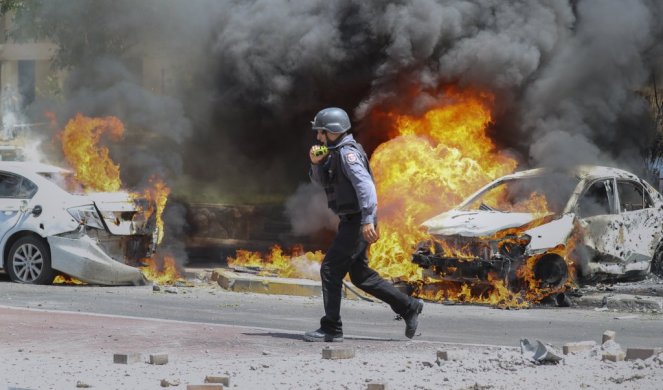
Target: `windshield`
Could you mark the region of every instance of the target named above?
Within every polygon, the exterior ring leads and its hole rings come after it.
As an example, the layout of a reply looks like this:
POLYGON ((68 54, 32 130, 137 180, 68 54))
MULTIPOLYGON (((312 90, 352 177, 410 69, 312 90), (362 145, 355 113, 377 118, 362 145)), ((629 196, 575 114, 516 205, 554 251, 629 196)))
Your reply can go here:
POLYGON ((577 178, 561 173, 550 173, 542 175, 509 179, 501 181, 494 186, 486 190, 467 202, 461 209, 466 210, 492 210, 504 212, 514 212, 531 213, 539 215, 546 215, 551 213, 558 214, 562 212, 579 181, 577 178))
POLYGON ((59 172, 40 172, 39 174, 57 185, 62 189, 66 191, 71 194, 84 194, 84 189, 82 185, 76 180, 74 173, 65 171, 59 172))

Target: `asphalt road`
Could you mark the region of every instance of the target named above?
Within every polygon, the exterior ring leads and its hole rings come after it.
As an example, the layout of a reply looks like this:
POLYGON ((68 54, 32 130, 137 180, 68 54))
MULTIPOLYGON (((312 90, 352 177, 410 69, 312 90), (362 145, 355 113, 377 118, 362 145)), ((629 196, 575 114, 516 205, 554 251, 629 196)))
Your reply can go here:
MULTIPOLYGON (((180 287, 177 294, 153 291, 151 286, 129 287, 70 286, 66 285, 46 286, 21 285, 9 282, 5 275, 0 274, 0 305, 38 309, 107 314, 144 318, 155 318, 205 323, 236 325, 277 329, 289 332, 302 332, 316 328, 322 312, 322 298, 279 296, 228 292, 215 285, 202 285, 190 288, 180 287)), ((540 308, 520 310, 504 310, 478 306, 446 305, 427 303, 421 316, 418 339, 427 341, 453 343, 518 346, 521 338, 536 339, 556 345, 574 341, 593 340, 600 342, 602 333, 607 329, 617 331, 617 340, 623 346, 650 346, 653 340, 663 340, 663 314, 615 312, 576 308, 540 308)), ((403 339, 403 321, 394 321, 394 315, 384 303, 343 300, 342 313, 346 337, 368 337, 392 339, 403 339)))

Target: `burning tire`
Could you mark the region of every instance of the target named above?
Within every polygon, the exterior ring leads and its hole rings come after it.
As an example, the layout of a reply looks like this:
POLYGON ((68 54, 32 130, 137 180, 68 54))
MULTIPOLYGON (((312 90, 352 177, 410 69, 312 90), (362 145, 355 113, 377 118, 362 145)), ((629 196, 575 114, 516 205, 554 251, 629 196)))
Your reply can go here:
POLYGON ((560 256, 553 254, 546 254, 538 260, 533 269, 535 278, 540 284, 540 288, 556 288, 562 286, 567 281, 569 272, 567 265, 564 260, 560 256))
POLYGON ((51 267, 50 251, 46 243, 42 239, 32 236, 26 236, 19 238, 11 247, 7 259, 7 270, 11 280, 18 283, 31 284, 51 284, 55 276, 55 272, 51 267))

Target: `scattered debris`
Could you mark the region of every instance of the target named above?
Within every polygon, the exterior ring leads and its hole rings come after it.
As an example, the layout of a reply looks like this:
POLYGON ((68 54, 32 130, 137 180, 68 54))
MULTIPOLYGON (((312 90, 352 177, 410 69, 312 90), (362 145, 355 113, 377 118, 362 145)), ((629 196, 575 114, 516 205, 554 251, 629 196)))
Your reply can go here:
POLYGON ((326 347, 322 349, 322 359, 349 359, 355 357, 355 351, 353 348, 341 347, 326 347))
POLYGON ((206 376, 204 382, 206 383, 210 383, 221 384, 225 386, 230 386, 230 378, 227 376, 206 376))
POLYGON ((566 355, 573 353, 581 352, 586 351, 593 349, 596 345, 596 341, 583 341, 577 342, 567 343, 563 345, 563 354, 566 355))
POLYGON ((367 386, 367 390, 388 390, 388 386, 386 383, 382 382, 369 382, 367 386))
POLYGON ((164 289, 165 292, 168 293, 174 294, 178 294, 178 289, 176 287, 172 286, 165 286, 164 289))
POLYGON ((615 317, 613 318, 619 320, 632 319, 637 319, 640 317, 636 315, 625 315, 627 316, 621 316, 615 317))
POLYGON ((180 380, 178 379, 161 379, 160 384, 161 387, 180 386, 180 380))
POLYGON ((521 347, 521 354, 528 359, 534 362, 543 364, 548 363, 555 364, 564 359, 559 354, 551 345, 545 344, 538 340, 532 343, 527 339, 523 339, 520 341, 521 347))
POLYGON ((89 388, 92 386, 82 381, 77 381, 76 386, 78 388, 89 388))
POLYGON ((119 353, 113 355, 113 362, 117 364, 127 364, 138 363, 143 361, 142 357, 140 353, 119 353))
POLYGON ((223 390, 223 386, 222 385, 210 384, 204 384, 202 385, 187 385, 187 390, 223 390))
POLYGON ((438 365, 440 365, 442 361, 446 361, 453 360, 451 361, 460 360, 460 352, 455 350, 446 350, 438 349, 436 355, 437 355, 437 359, 436 361, 438 365))
POLYGON ((619 344, 612 340, 606 340, 602 345, 601 349, 604 351, 602 355, 602 361, 609 361, 614 362, 623 361, 625 358, 625 353, 619 344))
POLYGON ((149 357, 148 363, 150 364, 157 365, 163 365, 168 363, 168 355, 165 353, 158 353, 154 354, 150 354, 149 357))
POLYGON ((615 341, 616 336, 616 332, 615 331, 607 330, 603 333, 602 338, 602 344, 606 343, 608 341, 615 341))

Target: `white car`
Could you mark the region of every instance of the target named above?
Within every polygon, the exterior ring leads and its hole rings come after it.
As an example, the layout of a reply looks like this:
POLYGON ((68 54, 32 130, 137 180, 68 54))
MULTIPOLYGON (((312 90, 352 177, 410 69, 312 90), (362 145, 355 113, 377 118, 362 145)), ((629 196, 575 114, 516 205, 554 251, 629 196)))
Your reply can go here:
POLYGON ((2 266, 12 281, 31 284, 50 284, 58 273, 65 274, 87 283, 111 285, 144 284, 145 280, 139 269, 134 266, 152 253, 155 234, 155 216, 146 217, 146 200, 134 200, 127 192, 117 192, 84 194, 76 183, 71 172, 55 166, 30 162, 0 162, 0 249, 2 256, 2 266))
POLYGON ((521 268, 527 263, 541 287, 561 287, 576 274, 581 281, 640 279, 650 272, 663 277, 663 196, 645 181, 624 170, 597 166, 580 166, 563 172, 540 169, 529 170, 502 177, 483 187, 458 206, 423 223, 433 238, 430 242, 420 243, 412 261, 431 271, 440 278, 467 282, 487 279, 491 275, 506 280, 512 290, 517 291, 528 283, 521 268), (541 212, 541 199, 540 194, 545 196, 548 210, 541 212))

